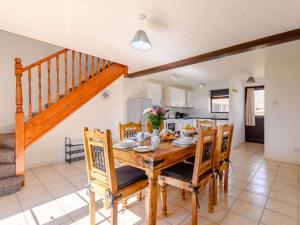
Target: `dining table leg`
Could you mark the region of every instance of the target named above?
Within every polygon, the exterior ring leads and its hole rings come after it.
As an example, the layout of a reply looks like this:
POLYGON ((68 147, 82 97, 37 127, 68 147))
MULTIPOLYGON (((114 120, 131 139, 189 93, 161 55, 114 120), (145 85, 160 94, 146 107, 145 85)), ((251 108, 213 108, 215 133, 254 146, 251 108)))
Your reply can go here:
POLYGON ((156 225, 157 211, 157 204, 158 186, 157 184, 158 180, 158 173, 148 173, 148 178, 147 203, 147 211, 146 215, 147 225, 156 225))

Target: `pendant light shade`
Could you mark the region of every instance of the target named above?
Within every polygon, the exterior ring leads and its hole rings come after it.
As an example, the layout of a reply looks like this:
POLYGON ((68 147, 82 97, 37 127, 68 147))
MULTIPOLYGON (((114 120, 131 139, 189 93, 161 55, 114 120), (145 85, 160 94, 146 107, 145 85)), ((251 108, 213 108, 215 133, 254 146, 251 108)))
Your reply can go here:
POLYGON ((255 83, 255 80, 253 76, 249 76, 248 80, 247 78, 247 83, 255 83))
POLYGON ((150 41, 146 34, 143 30, 138 30, 135 35, 131 42, 130 41, 130 46, 135 49, 140 50, 146 50, 151 49, 152 46, 150 41))
POLYGON ((152 45, 144 30, 142 28, 143 20, 147 17, 143 14, 139 14, 138 17, 138 18, 141 22, 141 29, 140 29, 135 33, 134 37, 130 43, 130 46, 135 49, 144 51, 152 48, 152 45))

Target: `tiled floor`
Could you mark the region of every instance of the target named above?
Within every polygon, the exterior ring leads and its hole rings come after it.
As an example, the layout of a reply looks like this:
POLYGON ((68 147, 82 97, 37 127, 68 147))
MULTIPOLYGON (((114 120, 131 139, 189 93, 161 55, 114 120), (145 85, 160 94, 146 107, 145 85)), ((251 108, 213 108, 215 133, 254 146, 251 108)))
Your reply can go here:
MULTIPOLYGON (((199 196, 201 206, 198 223, 202 225, 214 225, 218 224, 227 225, 290 225, 299 224, 299 166, 280 162, 263 160, 263 146, 248 143, 232 151, 232 168, 230 172, 229 189, 228 195, 220 191, 218 204, 212 215, 207 212, 207 190, 202 190, 199 196)), ((70 164, 63 163, 34 168, 26 171, 26 186, 19 193, 0 198, 0 224, 34 225, 51 224, 89 224, 88 211, 88 196, 84 186, 86 182, 86 177, 84 161, 70 164)), ((189 194, 186 201, 182 201, 178 189, 170 187, 167 195, 169 216, 164 218, 158 217, 158 225, 186 225, 191 224, 191 198, 189 194)), ((129 201, 129 209, 119 213, 119 225, 145 224, 144 217, 144 201, 138 202, 133 196, 129 201)), ((98 224, 105 225, 109 224, 110 211, 104 210, 102 206, 102 202, 99 197, 97 203, 98 208, 96 216, 98 224)), ((160 200, 157 207, 160 208, 160 200)))

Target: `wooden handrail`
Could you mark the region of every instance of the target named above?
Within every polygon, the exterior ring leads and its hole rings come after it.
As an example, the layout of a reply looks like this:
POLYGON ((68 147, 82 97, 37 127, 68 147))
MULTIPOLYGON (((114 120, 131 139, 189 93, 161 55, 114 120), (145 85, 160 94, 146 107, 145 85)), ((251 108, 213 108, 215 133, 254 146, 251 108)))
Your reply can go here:
POLYGON ((47 132, 104 88, 123 74, 128 74, 128 68, 126 66, 93 56, 91 56, 92 62, 89 62, 89 55, 85 54, 85 62, 82 58, 82 53, 67 49, 63 49, 25 67, 22 66, 20 57, 15 59, 16 95, 16 115, 15 119, 16 149, 15 153, 16 159, 16 175, 20 176, 24 175, 24 156, 25 148, 47 132), (23 104, 23 95, 21 95, 26 93, 22 90, 22 76, 25 76, 24 80, 26 86, 25 90, 28 92, 25 108, 23 104), (24 118, 23 106, 29 113, 24 118), (73 52, 68 55, 68 51, 73 52), (37 76, 35 76, 35 71, 37 71, 37 76), (38 85, 32 85, 37 83, 38 85))
POLYGON ((59 51, 44 58, 29 65, 25 67, 23 67, 22 72, 23 72, 34 67, 47 61, 68 51, 70 49, 66 49, 66 48, 64 49, 59 51))

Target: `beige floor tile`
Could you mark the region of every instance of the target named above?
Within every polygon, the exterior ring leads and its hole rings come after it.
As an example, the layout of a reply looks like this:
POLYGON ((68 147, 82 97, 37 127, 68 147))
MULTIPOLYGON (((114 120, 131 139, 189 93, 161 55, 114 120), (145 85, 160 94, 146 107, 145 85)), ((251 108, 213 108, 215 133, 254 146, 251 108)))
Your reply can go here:
POLYGON ((273 180, 262 179, 262 178, 257 177, 253 177, 250 182, 252 184, 263 186, 268 188, 272 187, 272 186, 274 182, 273 180))
POLYGON ((299 185, 297 180, 290 179, 286 178, 276 177, 275 180, 274 184, 275 182, 275 184, 278 183, 289 185, 294 187, 298 187, 299 185))
POLYGON ((287 216, 297 219, 297 207, 293 205, 285 203, 284 202, 273 199, 269 199, 266 206, 267 209, 274 211, 287 216))
POLYGON ((263 186, 253 184, 249 184, 246 188, 245 190, 249 192, 251 192, 257 194, 262 195, 267 197, 269 194, 270 190, 271 189, 263 186))
POLYGON ((263 212, 263 208, 257 206, 240 200, 239 200, 235 202, 231 209, 231 211, 232 211, 245 217, 247 217, 253 220, 258 221, 259 221, 263 212))
MULTIPOLYGON (((197 221, 197 225, 217 225, 217 224, 206 219, 202 217, 201 218, 198 214, 197 221)), ((188 225, 192 224, 192 217, 191 215, 183 221, 180 225, 188 225)))
POLYGON ((243 191, 241 195, 240 194, 239 199, 252 204, 263 208, 265 207, 267 201, 267 197, 261 195, 246 191, 243 191))
MULTIPOLYGON (((4 214, 0 216, 0 225, 28 225, 23 213, 24 212, 20 212, 18 213, 14 213, 10 215, 6 215, 3 219, 4 214)), ((0 211, 0 214, 2 214, 2 211, 0 211)))
POLYGON ((229 212, 224 219, 220 225, 257 225, 258 223, 258 222, 242 216, 233 212, 229 212))
POLYGON ((281 214, 271 211, 267 209, 265 209, 263 213, 262 220, 261 218, 261 223, 264 225, 297 225, 297 220, 290 217, 285 216, 281 214))
POLYGON ((297 206, 298 203, 297 198, 294 194, 290 194, 289 192, 284 192, 280 191, 272 190, 269 197, 272 199, 278 200, 283 202, 297 206))
POLYGON ((181 223, 190 213, 189 211, 175 204, 172 203, 168 205, 168 216, 162 219, 169 223, 173 225, 176 225, 181 223))
POLYGON ((208 213, 208 208, 207 206, 205 207, 201 207, 199 211, 198 209, 198 214, 202 217, 210 221, 217 223, 217 224, 221 222, 225 216, 227 214, 228 210, 215 205, 213 213, 208 213))
POLYGON ((229 185, 239 189, 244 189, 247 185, 248 183, 245 181, 240 180, 232 178, 230 178, 229 181, 229 185))
POLYGON ((272 185, 272 190, 283 192, 290 193, 290 194, 297 195, 299 190, 298 189, 298 188, 293 186, 281 183, 274 183, 273 187, 272 185))

